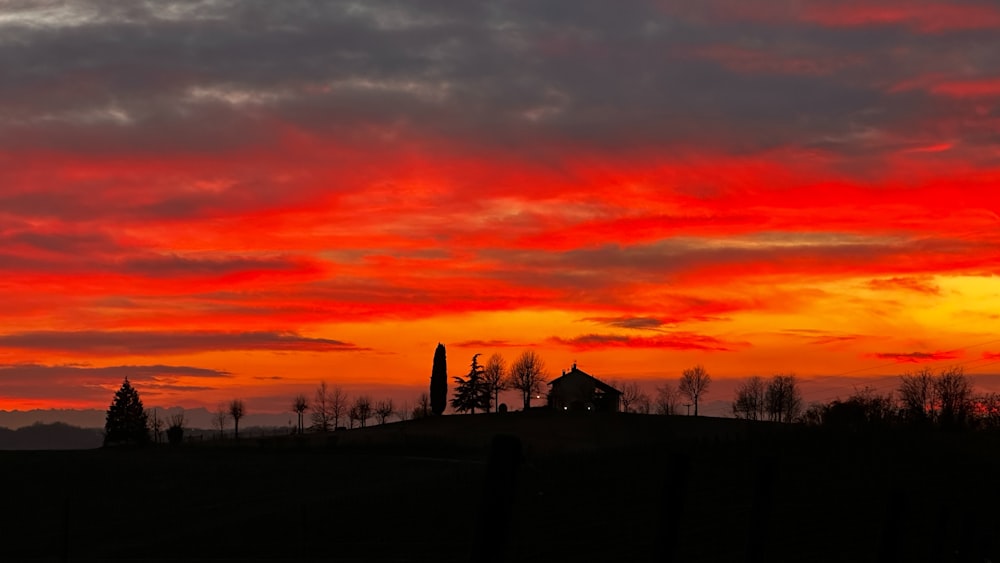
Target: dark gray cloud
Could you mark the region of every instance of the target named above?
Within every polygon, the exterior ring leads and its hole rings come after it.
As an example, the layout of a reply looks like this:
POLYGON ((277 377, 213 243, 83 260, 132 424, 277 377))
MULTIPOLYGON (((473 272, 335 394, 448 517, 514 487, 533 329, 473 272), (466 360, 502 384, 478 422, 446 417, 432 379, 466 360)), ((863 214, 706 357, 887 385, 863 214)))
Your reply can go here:
POLYGON ((674 324, 658 318, 648 317, 620 316, 622 317, 590 317, 582 320, 608 325, 613 327, 633 329, 646 330, 660 330, 664 325, 674 324))
POLYGON ((26 350, 70 352, 82 356, 110 356, 131 355, 178 354, 225 350, 302 351, 324 352, 368 350, 351 343, 330 339, 305 337, 293 332, 210 332, 96 331, 37 331, 0 335, 0 348, 26 350))
POLYGON ((213 369, 184 366, 158 365, 125 365, 97 367, 84 364, 51 365, 39 364, 9 364, 0 366, 0 383, 7 393, 27 399, 59 399, 103 401, 110 398, 108 386, 116 386, 126 377, 140 386, 144 394, 167 390, 202 391, 215 389, 210 385, 184 383, 191 378, 201 380, 205 378, 212 379, 232 377, 229 372, 213 369))
POLYGON ((675 143, 706 144, 732 151, 758 151, 793 142, 855 153, 929 118, 948 119, 957 138, 976 130, 973 106, 960 100, 946 101, 923 90, 897 86, 933 73, 955 74, 960 60, 962 76, 987 76, 1000 62, 1000 55, 984 41, 986 30, 966 29, 930 34, 908 25, 825 25, 820 19, 802 19, 818 1, 797 3, 791 17, 765 11, 754 14, 715 0, 698 9, 679 8, 680 2, 641 1, 615 4, 576 0, 544 2, 431 1, 405 4, 391 0, 309 2, 285 1, 116 3, 84 1, 49 8, 51 13, 27 8, 4 24, 0 50, 0 82, 9 85, 0 95, 0 119, 6 122, 0 142, 8 146, 60 145, 78 150, 199 150, 272 144, 274 118, 325 136, 375 143, 386 134, 447 136, 501 144, 566 140, 612 149, 675 143), (857 136, 867 130, 890 135, 857 136))
POLYGON ((505 340, 472 340, 462 341, 450 344, 452 346, 462 348, 481 348, 486 349, 495 348, 518 347, 523 347, 528 345, 526 344, 513 342, 505 340))

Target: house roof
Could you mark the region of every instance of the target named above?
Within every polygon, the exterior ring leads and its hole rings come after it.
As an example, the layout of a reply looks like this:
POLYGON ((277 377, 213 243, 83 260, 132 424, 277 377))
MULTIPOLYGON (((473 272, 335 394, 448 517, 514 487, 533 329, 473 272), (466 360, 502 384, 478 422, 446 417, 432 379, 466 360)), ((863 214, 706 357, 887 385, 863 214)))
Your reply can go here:
POLYGON ((563 373, 563 375, 553 380, 548 383, 550 386, 569 376, 583 376, 592 380, 597 388, 606 393, 622 394, 622 392, 609 385, 608 384, 577 368, 576 364, 573 364, 572 369, 568 372, 563 373))

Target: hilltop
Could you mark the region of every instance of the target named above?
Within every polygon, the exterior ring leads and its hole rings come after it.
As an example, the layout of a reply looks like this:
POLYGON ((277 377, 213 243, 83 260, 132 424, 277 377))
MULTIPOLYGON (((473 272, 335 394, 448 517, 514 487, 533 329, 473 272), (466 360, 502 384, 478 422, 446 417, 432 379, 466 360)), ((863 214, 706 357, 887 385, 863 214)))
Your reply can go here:
POLYGON ((535 411, 502 415, 447 416, 323 434, 196 442, 189 446, 59 452, 0 452, 0 479, 17 484, 8 495, 3 529, 11 531, 6 549, 13 557, 122 560, 153 556, 172 560, 351 561, 467 561, 475 549, 499 550, 507 561, 578 560, 583 561, 650 560, 671 552, 682 561, 744 560, 752 549, 769 561, 873 561, 889 540, 901 560, 926 558, 928 553, 994 546, 1000 519, 992 508, 1000 498, 993 483, 998 454, 995 434, 838 433, 796 426, 721 419, 635 415, 578 416, 535 411), (498 432, 519 437, 524 449, 515 471, 506 475, 489 470, 489 444, 498 432), (506 506, 510 511, 509 529, 482 534, 481 524, 506 506), (509 488, 508 502, 486 494, 509 488))

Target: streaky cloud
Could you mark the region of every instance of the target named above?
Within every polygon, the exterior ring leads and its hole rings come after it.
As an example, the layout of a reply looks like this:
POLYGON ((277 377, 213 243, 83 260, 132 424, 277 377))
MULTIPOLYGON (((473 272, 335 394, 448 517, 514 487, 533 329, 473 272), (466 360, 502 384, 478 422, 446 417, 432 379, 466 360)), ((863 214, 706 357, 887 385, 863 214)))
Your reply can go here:
POLYGON ((177 354, 206 351, 233 350, 343 352, 370 350, 351 343, 332 339, 304 337, 294 332, 258 332, 164 331, 36 331, 0 335, 0 348, 7 349, 55 351, 83 356, 103 356, 177 354))
POLYGON ((586 334, 571 338, 552 337, 547 340, 551 343, 569 347, 575 350, 589 350, 615 348, 642 348, 684 350, 719 351, 729 351, 746 346, 746 343, 730 343, 711 336, 684 332, 678 332, 650 337, 638 337, 614 334, 586 334))
POLYGON ((938 351, 934 352, 919 352, 897 353, 880 353, 870 354, 869 356, 877 359, 890 360, 900 363, 917 363, 934 362, 957 359, 963 357, 961 351, 938 351))

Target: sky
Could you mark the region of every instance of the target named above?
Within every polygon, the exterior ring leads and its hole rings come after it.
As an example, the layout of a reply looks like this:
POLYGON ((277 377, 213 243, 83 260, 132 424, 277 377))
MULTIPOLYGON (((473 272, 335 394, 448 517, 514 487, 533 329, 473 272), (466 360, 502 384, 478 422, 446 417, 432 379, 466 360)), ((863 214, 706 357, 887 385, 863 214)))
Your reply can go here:
POLYGON ((885 0, 517 1, 76 1, 6 0, 0 8, 0 410, 105 408, 126 375, 149 405, 211 408, 239 396, 253 412, 288 412, 293 395, 314 390, 319 381, 401 401, 426 389, 436 343, 447 345, 450 376, 465 374, 473 353, 516 355, 534 348, 555 376, 572 364, 602 379, 655 385, 701 363, 722 386, 754 374, 796 373, 817 400, 918 368, 960 365, 986 390, 1000 369, 1000 6, 991 1, 885 0))

